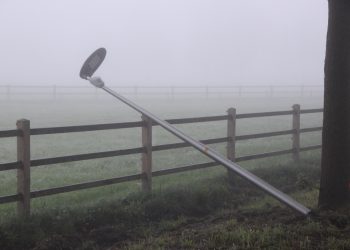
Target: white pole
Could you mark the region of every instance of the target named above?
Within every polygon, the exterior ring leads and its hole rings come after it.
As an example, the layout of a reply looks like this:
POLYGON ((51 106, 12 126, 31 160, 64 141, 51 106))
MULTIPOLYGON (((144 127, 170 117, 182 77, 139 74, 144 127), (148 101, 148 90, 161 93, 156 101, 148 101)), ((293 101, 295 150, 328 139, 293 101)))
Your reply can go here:
POLYGON ((148 111, 129 100, 116 92, 105 86, 101 78, 98 77, 86 78, 95 86, 102 89, 137 111, 146 116, 165 129, 176 136, 184 141, 189 143, 195 148, 215 161, 221 164, 230 169, 245 179, 256 185, 258 187, 288 206, 300 213, 304 215, 308 215, 311 211, 306 207, 299 203, 289 196, 280 191, 258 177, 218 153, 202 143, 196 140, 185 134, 167 122, 159 118, 148 111))

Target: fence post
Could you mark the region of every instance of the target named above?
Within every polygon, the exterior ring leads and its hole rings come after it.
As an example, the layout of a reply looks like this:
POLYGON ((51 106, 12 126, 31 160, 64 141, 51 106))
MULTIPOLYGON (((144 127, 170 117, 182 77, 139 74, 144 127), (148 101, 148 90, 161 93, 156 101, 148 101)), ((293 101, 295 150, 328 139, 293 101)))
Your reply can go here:
MULTIPOLYGON (((227 146, 227 158, 232 161, 234 162, 236 157, 235 152, 235 147, 236 127, 236 109, 234 108, 229 108, 227 111, 228 116, 227 125, 227 135, 228 139, 227 146)), ((231 176, 232 178, 233 172, 230 170, 228 170, 229 179, 231 176)))
POLYGON ((10 97, 11 93, 10 95, 11 91, 11 86, 9 85, 8 84, 6 90, 7 100, 10 100, 10 97))
POLYGON ((295 161, 299 161, 300 157, 300 106, 299 104, 295 104, 291 107, 293 108, 293 113, 292 126, 293 132, 294 130, 292 137, 293 158, 295 161))
POLYGON ((171 99, 174 99, 174 87, 170 87, 171 95, 171 99))
POLYGON ((56 100, 57 94, 56 85, 53 85, 53 94, 54 100, 56 100))
POLYGON ((239 95, 240 98, 242 95, 242 86, 239 86, 239 91, 238 89, 239 95))
POLYGON ((301 88, 301 96, 304 97, 304 85, 302 85, 301 88))
POLYGON ((30 214, 30 120, 22 119, 17 121, 16 125, 18 130, 20 131, 20 134, 17 138, 17 160, 21 163, 21 167, 17 171, 17 191, 20 196, 20 200, 17 203, 17 211, 19 216, 24 217, 28 217, 30 214))
POLYGON ((142 185, 142 191, 149 192, 152 190, 152 120, 147 117, 143 115, 142 116, 143 125, 142 128, 142 147, 143 145, 145 151, 142 155, 142 179, 141 177, 142 185))
POLYGON ((273 97, 274 93, 274 86, 271 85, 270 88, 270 97, 273 97))

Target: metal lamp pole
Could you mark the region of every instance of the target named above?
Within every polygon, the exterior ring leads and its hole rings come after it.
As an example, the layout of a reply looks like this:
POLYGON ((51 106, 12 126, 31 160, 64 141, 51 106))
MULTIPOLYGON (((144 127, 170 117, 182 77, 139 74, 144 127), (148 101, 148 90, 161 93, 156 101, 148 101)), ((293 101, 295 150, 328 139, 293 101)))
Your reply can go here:
POLYGON ((105 49, 101 48, 93 53, 85 62, 81 71, 80 75, 83 79, 87 79, 92 85, 105 91, 130 107, 144 115, 177 137, 188 143, 201 152, 215 161, 221 164, 258 187, 278 200, 290 207, 294 210, 304 215, 307 215, 312 211, 289 196, 285 194, 261 179, 220 154, 202 143, 185 134, 172 125, 156 116, 133 102, 124 97, 106 86, 100 77, 92 77, 92 75, 100 65, 104 59, 106 53, 105 49))

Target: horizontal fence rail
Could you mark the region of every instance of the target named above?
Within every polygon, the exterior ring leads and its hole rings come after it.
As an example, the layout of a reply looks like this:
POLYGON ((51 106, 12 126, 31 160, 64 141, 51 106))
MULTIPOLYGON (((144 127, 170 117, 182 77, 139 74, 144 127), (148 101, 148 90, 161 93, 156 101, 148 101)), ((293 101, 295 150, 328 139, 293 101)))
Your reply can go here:
MULTIPOLYGON (((183 97, 190 96, 196 96, 208 98, 212 97, 233 96, 243 97, 250 96, 262 96, 266 97, 283 96, 303 96, 307 97, 312 96, 321 96, 324 90, 323 85, 299 84, 300 85, 282 84, 270 84, 256 85, 248 84, 220 85, 217 84, 213 85, 183 86, 158 86, 154 85, 148 86, 124 86, 118 85, 113 86, 111 87, 124 95, 137 96, 135 97, 142 96, 162 97, 173 98, 179 96, 183 97)), ((54 99, 65 97, 77 97, 100 98, 99 92, 84 85, 79 86, 65 85, 12 85, 0 85, 0 96, 4 97, 8 100, 14 99, 18 97, 28 96, 30 98, 36 96, 44 97, 45 96, 54 99)))
POLYGON ((13 195, 9 195, 0 197, 0 204, 9 203, 17 201, 21 200, 20 199, 20 194, 15 194, 13 195))
POLYGON ((125 123, 119 123, 103 124, 76 126, 57 127, 49 128, 43 128, 31 129, 31 135, 39 135, 52 134, 62 133, 83 132, 92 131, 105 130, 116 129, 141 127, 142 126, 142 122, 127 122, 125 123))
POLYGON ((293 134, 294 132, 294 130, 286 130, 284 131, 280 131, 264 133, 253 134, 237 136, 235 137, 236 141, 242 140, 255 139, 260 138, 264 138, 268 137, 284 135, 293 134))
MULTIPOLYGON (((0 204, 14 202, 18 202, 18 213, 24 215, 28 215, 30 211, 30 199, 62 193, 103 186, 130 181, 139 180, 143 182, 142 188, 150 190, 152 177, 160 176, 218 166, 219 164, 215 162, 209 162, 155 171, 152 171, 152 161, 151 152, 189 147, 190 145, 185 142, 173 143, 158 145, 152 145, 150 135, 153 126, 158 126, 155 124, 147 125, 147 120, 131 122, 59 127, 39 128, 30 128, 28 120, 19 120, 18 124, 28 124, 28 127, 18 126, 18 129, 12 130, 0 131, 0 138, 16 137, 18 146, 22 153, 29 151, 25 148, 30 146, 30 136, 36 136, 63 133, 69 133, 119 129, 142 128, 144 145, 149 145, 149 148, 141 147, 117 150, 65 156, 37 159, 32 159, 18 156, 18 161, 5 163, 0 163, 0 171, 15 170, 19 171, 17 182, 21 188, 17 194, 9 195, 0 197, 0 204), (56 187, 40 190, 30 190, 30 168, 40 166, 49 165, 111 157, 130 155, 142 154, 144 159, 149 159, 144 162, 142 173, 133 175, 117 177, 107 179, 69 185, 61 187, 56 187), (28 140, 21 140, 25 135, 28 140)), ((299 153, 307 151, 320 149, 322 145, 300 146, 300 134, 306 133, 322 131, 322 127, 318 127, 300 128, 300 114, 322 113, 324 109, 307 109, 301 110, 299 105, 294 105, 293 110, 255 113, 236 114, 235 109, 230 108, 227 115, 200 117, 196 117, 165 120, 171 124, 181 124, 226 121, 228 122, 227 133, 227 137, 216 138, 201 140, 201 143, 208 144, 227 143, 227 157, 235 162, 239 162, 283 155, 292 154, 295 160, 299 160, 299 153), (243 135, 236 135, 236 120, 240 119, 279 116, 285 116, 292 115, 293 119, 292 129, 243 135), (278 136, 284 136, 292 134, 293 148, 276 151, 237 157, 235 151, 235 145, 237 141, 248 140, 278 136)))
POLYGON ((9 130, 5 131, 0 131, 0 138, 11 137, 15 137, 20 135, 20 131, 16 130, 9 130))
POLYGON ((265 117, 272 116, 276 116, 289 115, 293 114, 293 111, 277 111, 273 112, 268 112, 254 113, 242 114, 238 114, 236 115, 236 119, 249 118, 265 117))
POLYGON ((129 181, 138 180, 141 178, 141 174, 135 174, 137 175, 132 175, 128 176, 118 177, 107 179, 101 180, 82 183, 64 186, 62 187, 58 187, 41 190, 32 191, 30 194, 30 198, 35 198, 52 195, 62 193, 70 192, 85 189, 99 187, 113 184, 125 182, 129 181))
POLYGON ((31 167, 54 164, 71 162, 75 161, 79 161, 95 159, 102 158, 120 156, 125 155, 136 154, 144 152, 144 149, 140 147, 141 148, 123 149, 124 150, 109 151, 94 153, 76 155, 66 156, 51 158, 41 159, 31 160, 31 167))

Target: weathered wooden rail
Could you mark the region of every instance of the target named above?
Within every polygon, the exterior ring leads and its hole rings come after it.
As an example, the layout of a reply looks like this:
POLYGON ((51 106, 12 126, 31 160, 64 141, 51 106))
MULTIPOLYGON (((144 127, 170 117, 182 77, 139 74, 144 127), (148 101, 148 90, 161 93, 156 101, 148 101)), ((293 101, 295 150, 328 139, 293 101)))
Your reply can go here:
MULTIPOLYGON (((17 137, 17 162, 0 163, 0 171, 12 170, 17 169, 17 194, 9 195, 0 197, 0 204, 4 203, 17 202, 17 210, 19 215, 27 217, 30 213, 30 199, 62 193, 136 180, 142 180, 142 190, 149 191, 152 189, 152 177, 212 167, 219 164, 215 162, 210 162, 156 171, 152 171, 152 152, 157 151, 188 147, 190 144, 184 142, 158 145, 152 145, 152 126, 158 126, 143 116, 142 121, 132 122, 60 127, 42 128, 30 128, 30 121, 22 119, 17 121, 17 129, 12 130, 0 131, 0 138, 11 137, 17 137), (141 173, 137 174, 106 179, 40 190, 30 190, 30 168, 32 167, 62 163, 126 155, 131 155, 133 154, 142 154, 141 173), (142 128, 142 147, 117 150, 39 159, 30 159, 30 137, 33 136, 62 133, 68 133, 92 131, 131 128, 142 128)), ((181 124, 220 121, 227 121, 227 137, 202 140, 201 142, 205 144, 227 143, 227 157, 233 161, 238 162, 288 154, 292 154, 294 160, 298 161, 300 157, 300 152, 322 148, 321 145, 317 145, 301 147, 300 142, 300 134, 310 132, 321 131, 323 127, 318 127, 300 128, 300 122, 301 114, 306 114, 323 112, 323 109, 311 109, 301 110, 299 105, 295 104, 292 110, 241 114, 236 114, 236 110, 233 107, 228 110, 227 115, 189 118, 176 119, 166 120, 171 124, 181 124), (236 123, 238 119, 277 116, 285 116, 292 115, 292 129, 261 133, 242 135, 236 135, 236 123), (252 155, 241 156, 237 157, 235 148, 237 141, 285 135, 292 134, 292 147, 288 149, 252 155)))

